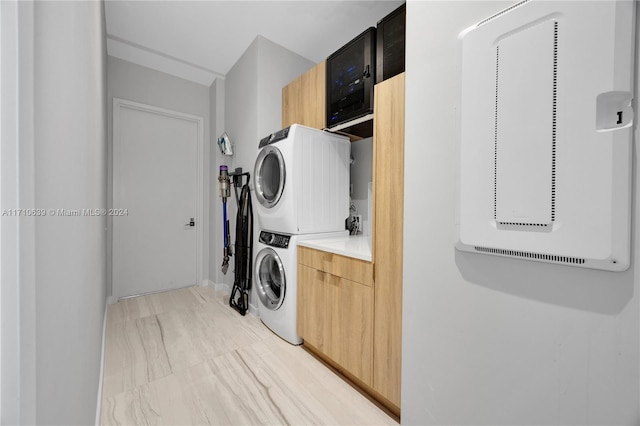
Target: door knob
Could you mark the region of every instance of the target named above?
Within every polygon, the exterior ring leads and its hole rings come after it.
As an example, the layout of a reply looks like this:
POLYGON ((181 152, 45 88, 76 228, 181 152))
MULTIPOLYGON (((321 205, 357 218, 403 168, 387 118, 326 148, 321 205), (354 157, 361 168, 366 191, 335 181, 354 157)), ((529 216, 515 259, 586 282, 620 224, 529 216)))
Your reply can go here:
POLYGON ((190 218, 190 221, 184 225, 187 226, 193 227, 195 226, 195 222, 194 218, 190 218))

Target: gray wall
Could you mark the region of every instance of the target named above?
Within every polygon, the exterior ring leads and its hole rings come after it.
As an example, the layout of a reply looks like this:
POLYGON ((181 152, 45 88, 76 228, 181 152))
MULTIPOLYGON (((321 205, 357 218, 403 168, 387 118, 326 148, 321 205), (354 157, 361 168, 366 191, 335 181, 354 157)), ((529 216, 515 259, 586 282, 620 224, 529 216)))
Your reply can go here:
MULTIPOLYGON (((208 87, 126 61, 113 57, 107 56, 108 134, 109 146, 108 157, 109 161, 108 190, 110 207, 112 202, 112 134, 113 128, 112 121, 113 97, 124 99, 184 113, 204 117, 204 168, 205 172, 204 197, 204 214, 202 226, 198 232, 202 233, 204 248, 203 280, 208 279, 209 265, 209 203, 210 186, 207 172, 211 166, 210 137, 209 124, 210 116, 209 91, 208 87)), ((109 289, 111 295, 111 223, 109 223, 108 277, 109 289)))
POLYGON ((234 167, 242 167, 247 170, 252 169, 253 165, 251 159, 252 146, 258 135, 258 98, 259 94, 258 79, 258 63, 260 39, 256 38, 227 74, 225 78, 225 115, 224 128, 233 143, 234 151, 232 162, 234 167))
POLYGON ((262 37, 258 36, 247 49, 228 73, 225 80, 225 128, 235 145, 233 161, 234 167, 241 167, 245 170, 252 171, 257 153, 259 139, 281 128, 281 111, 282 87, 316 64, 262 37))
POLYGON ((221 154, 217 144, 217 139, 224 131, 224 120, 225 108, 224 104, 225 80, 217 77, 210 87, 210 94, 211 158, 212 164, 209 172, 209 180, 211 189, 210 204, 209 251, 211 257, 209 267, 209 280, 219 288, 225 288, 229 291, 233 282, 232 274, 223 275, 221 271, 222 257, 222 250, 224 239, 221 210, 222 202, 219 196, 219 168, 221 164, 231 165, 231 158, 221 154))
POLYGON ((625 272, 616 273, 456 252, 453 247, 456 191, 454 131, 454 68, 458 32, 515 2, 431 2, 409 1, 407 12, 407 54, 405 184, 402 421, 406 424, 524 424, 603 425, 640 423, 639 398, 640 279, 637 220, 640 182, 635 174, 632 250, 633 260, 631 268, 625 272))
MULTIPOLYGON (((253 182, 253 168, 258 149, 258 143, 261 138, 282 127, 281 106, 282 87, 316 64, 262 37, 258 36, 247 49, 225 77, 225 101, 224 128, 235 145, 233 159, 223 159, 230 168, 241 167, 252 174, 253 182)), ((222 227, 221 208, 217 208, 214 214, 214 226, 222 227)), ((231 200, 230 209, 231 224, 235 224, 235 201, 231 200)), ((222 259, 222 243, 219 243, 215 259, 222 259)), ((257 236, 259 226, 254 215, 254 232, 257 236)), ((220 273, 218 279, 234 281, 228 276, 223 278, 220 273)), ((255 313, 255 303, 251 297, 252 312, 255 313)), ((232 241, 236 240, 232 228, 232 241)), ((219 129, 217 133, 222 133, 223 129, 219 129)), ((258 241, 255 234, 254 241, 258 241)), ((215 153, 219 156, 219 151, 215 153)))
MULTIPOLYGON (((263 37, 259 36, 255 39, 258 44, 258 90, 257 118, 258 122, 257 126, 258 138, 262 138, 267 135, 282 128, 282 88, 293 80, 316 64, 309 60, 263 37)), ((250 154, 252 168, 257 153, 258 140, 252 141, 249 147, 255 149, 250 154)))
MULTIPOLYGON (((35 224, 33 216, 4 216, 0 217, 0 236, 1 362, 1 413, 0 420, 1 424, 33 424, 36 420, 36 335, 35 224)), ((0 169, 1 175, 0 205, 4 208, 35 208, 34 171, 34 9, 32 2, 0 2, 1 69, 0 73, 1 107, 0 169)))
MULTIPOLYGON (((37 208, 58 209, 106 208, 106 57, 104 11, 101 2, 34 2, 34 117, 35 204, 37 208)), ((36 290, 36 419, 38 424, 89 424, 95 420, 100 367, 101 343, 106 295, 106 217, 54 217, 48 215, 37 220, 35 228, 36 290)))
MULTIPOLYGON (((256 138, 257 128, 258 81, 257 77, 258 59, 258 43, 256 39, 246 50, 227 74, 224 81, 224 116, 223 127, 217 130, 216 137, 226 131, 232 143, 234 152, 233 157, 226 157, 221 155, 219 150, 215 151, 214 157, 217 167, 221 164, 227 165, 230 171, 238 167, 242 167, 244 171, 250 171, 253 176, 252 165, 245 158, 249 144, 256 138)), ((223 218, 222 213, 222 202, 219 196, 212 215, 212 226, 216 228, 219 238, 215 243, 215 253, 213 257, 215 277, 214 283, 227 286, 230 291, 234 281, 234 256, 229 259, 230 264, 226 275, 222 274, 220 266, 222 262, 224 237, 222 229, 223 218)), ((227 204, 227 212, 230 223, 231 242, 235 242, 235 227, 236 203, 232 192, 227 204)), ((212 172, 212 179, 216 179, 220 168, 216 167, 212 172)))

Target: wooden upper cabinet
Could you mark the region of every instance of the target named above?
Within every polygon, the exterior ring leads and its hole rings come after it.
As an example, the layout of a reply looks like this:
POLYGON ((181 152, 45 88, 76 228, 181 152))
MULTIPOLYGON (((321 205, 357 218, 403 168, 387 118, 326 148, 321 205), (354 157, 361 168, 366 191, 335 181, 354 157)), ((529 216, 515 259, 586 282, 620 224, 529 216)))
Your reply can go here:
POLYGON ((373 256, 375 269, 373 372, 373 388, 399 408, 400 403, 402 312, 403 230, 404 178, 405 74, 403 73, 375 85, 374 101, 373 178, 374 183, 373 232, 373 256))
POLYGON ((326 111, 325 102, 326 94, 325 90, 326 84, 326 62, 323 61, 312 68, 290 83, 282 89, 282 127, 284 128, 296 123, 304 125, 313 128, 322 129, 326 127, 326 111))

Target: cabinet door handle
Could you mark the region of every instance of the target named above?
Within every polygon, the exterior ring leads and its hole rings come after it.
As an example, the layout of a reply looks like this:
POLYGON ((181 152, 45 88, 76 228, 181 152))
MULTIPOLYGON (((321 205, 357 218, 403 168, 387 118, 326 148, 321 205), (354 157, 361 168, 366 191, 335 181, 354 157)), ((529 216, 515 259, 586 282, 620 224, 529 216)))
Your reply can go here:
POLYGON ((336 287, 340 287, 341 285, 341 279, 339 276, 333 275, 329 273, 326 273, 327 283, 329 285, 336 287))
POLYGON ((370 65, 366 65, 365 69, 363 71, 363 78, 369 78, 371 76, 370 69, 370 65))

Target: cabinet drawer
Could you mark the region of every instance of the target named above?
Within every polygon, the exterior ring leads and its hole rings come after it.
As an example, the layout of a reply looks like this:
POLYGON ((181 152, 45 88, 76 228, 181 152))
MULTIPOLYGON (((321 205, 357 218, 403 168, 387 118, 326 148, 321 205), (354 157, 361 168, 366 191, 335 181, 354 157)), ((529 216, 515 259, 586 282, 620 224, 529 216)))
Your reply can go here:
POLYGON ((373 264, 362 260, 300 246, 298 249, 298 263, 308 266, 315 269, 359 283, 369 286, 373 286, 373 264))

